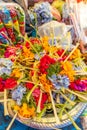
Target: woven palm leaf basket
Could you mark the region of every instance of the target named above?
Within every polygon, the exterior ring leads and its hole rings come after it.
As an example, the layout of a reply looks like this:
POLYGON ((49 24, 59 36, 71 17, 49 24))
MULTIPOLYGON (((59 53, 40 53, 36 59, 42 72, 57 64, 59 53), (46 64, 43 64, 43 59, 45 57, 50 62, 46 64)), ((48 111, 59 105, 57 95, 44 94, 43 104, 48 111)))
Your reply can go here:
MULTIPOLYGON (((53 115, 47 116, 43 116, 45 117, 41 118, 41 120, 36 119, 36 118, 32 120, 33 119, 22 118, 24 117, 18 116, 17 119, 18 121, 24 124, 33 128, 40 129, 44 129, 44 130, 48 129, 51 130, 52 129, 63 128, 73 123, 71 121, 66 114, 62 116, 62 120, 61 120, 60 124, 57 124, 53 115)), ((87 103, 80 103, 76 105, 69 113, 72 117, 74 121, 80 116, 86 107, 87 105, 87 103)), ((8 110, 10 114, 11 118, 12 116, 13 118, 14 114, 11 108, 11 104, 9 101, 8 106, 8 110)))

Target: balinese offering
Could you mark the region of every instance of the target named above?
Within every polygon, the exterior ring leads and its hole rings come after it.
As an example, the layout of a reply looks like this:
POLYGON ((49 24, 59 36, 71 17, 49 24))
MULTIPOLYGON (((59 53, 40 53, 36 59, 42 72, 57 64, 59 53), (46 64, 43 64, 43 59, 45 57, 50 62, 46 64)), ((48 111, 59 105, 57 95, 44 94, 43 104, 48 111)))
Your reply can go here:
MULTIPOLYGON (((24 119, 32 119, 35 121, 41 122, 41 120, 44 116, 46 117, 50 117, 50 113, 53 117, 55 117, 53 122, 57 122, 59 124, 62 119, 63 115, 67 113, 72 109, 80 102, 86 102, 87 100, 87 76, 86 78, 87 72, 86 73, 87 67, 82 58, 82 55, 79 49, 78 50, 79 43, 72 49, 71 50, 65 49, 65 50, 60 47, 57 46, 53 43, 51 46, 49 43, 49 39, 48 37, 44 37, 40 39, 36 38, 30 38, 28 41, 24 42, 24 44, 16 46, 9 46, 9 45, 5 47, 1 46, 1 50, 3 50, 3 53, 1 58, 0 59, 0 67, 1 65, 0 74, 0 79, 1 77, 0 83, 0 87, 1 93, 4 89, 8 90, 8 98, 11 98, 14 102, 9 104, 11 108, 14 113, 16 112, 19 118, 24 119)), ((45 119, 44 122, 48 122, 45 119)))
MULTIPOLYGON (((61 24, 57 23, 58 27, 57 29, 61 28, 61 30, 66 30, 67 35, 63 32, 64 35, 59 35, 59 36, 55 42, 54 35, 50 36, 45 35, 40 37, 40 36, 35 38, 33 37, 29 38, 25 35, 24 16, 20 9, 11 7, 4 8, 0 11, 0 15, 5 14, 1 17, 0 26, 0 41, 0 92, 3 93, 4 91, 4 98, 0 100, 0 102, 4 102, 4 116, 9 114, 14 117, 6 130, 9 130, 16 117, 20 121, 32 127, 40 129, 55 128, 60 128, 71 123, 69 122, 71 121, 76 129, 81 130, 74 121, 82 112, 85 109, 87 100, 87 66, 85 62, 84 57, 80 49, 80 43, 79 41, 75 43, 77 45, 72 45, 73 41, 70 33, 65 24, 61 23, 61 24), (67 43, 63 40, 62 41, 63 36, 66 39, 67 43), (11 34, 9 36, 9 29, 11 34), (6 30, 5 32, 2 30, 6 30), (17 29, 16 27, 17 24, 17 29)), ((44 3, 35 10, 38 15, 38 18, 40 13, 43 14, 42 16, 46 15, 47 21, 50 14, 50 11, 48 15, 41 12, 41 8, 45 7, 44 3), (39 14, 38 14, 38 10, 39 10, 39 14)), ((44 22, 43 20, 40 22, 44 22)), ((38 30, 37 33, 38 35, 38 30)))

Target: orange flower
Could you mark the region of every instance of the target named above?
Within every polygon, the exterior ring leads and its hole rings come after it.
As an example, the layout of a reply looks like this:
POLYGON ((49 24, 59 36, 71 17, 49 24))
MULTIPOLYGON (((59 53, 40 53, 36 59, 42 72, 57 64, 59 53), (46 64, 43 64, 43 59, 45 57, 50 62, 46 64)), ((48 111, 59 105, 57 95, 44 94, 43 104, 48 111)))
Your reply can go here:
POLYGON ((17 78, 19 78, 23 76, 23 73, 17 68, 13 70, 11 76, 17 78))
POLYGON ((63 75, 64 75, 64 74, 68 76, 70 80, 70 81, 74 81, 74 75, 76 74, 74 70, 73 71, 73 67, 71 63, 72 62, 67 61, 64 63, 63 61, 62 64, 63 70, 59 73, 63 75))
POLYGON ((49 92, 52 87, 52 85, 49 80, 46 79, 46 74, 44 74, 40 76, 39 79, 43 87, 42 88, 44 91, 49 92))
POLYGON ((81 53, 79 49, 76 49, 72 55, 70 57, 71 61, 73 59, 80 58, 81 57, 81 53))
POLYGON ((46 36, 41 39, 44 50, 47 52, 49 51, 49 43, 48 45, 49 38, 46 36))
POLYGON ((25 46, 23 46, 23 55, 25 58, 34 59, 34 55, 30 50, 30 48, 28 48, 25 46))
POLYGON ((58 55, 56 53, 58 49, 58 48, 54 46, 50 46, 49 43, 49 37, 45 36, 42 38, 41 39, 44 50, 48 53, 49 53, 49 55, 53 58, 58 58, 58 55))
POLYGON ((23 105, 19 107, 20 106, 15 105, 17 106, 14 106, 14 110, 18 111, 19 115, 23 116, 21 117, 29 118, 35 116, 35 108, 33 107, 29 108, 31 107, 27 107, 29 106, 25 103, 23 103, 23 105))
POLYGON ((17 105, 15 105, 14 108, 15 111, 19 111, 20 109, 21 108, 17 105))

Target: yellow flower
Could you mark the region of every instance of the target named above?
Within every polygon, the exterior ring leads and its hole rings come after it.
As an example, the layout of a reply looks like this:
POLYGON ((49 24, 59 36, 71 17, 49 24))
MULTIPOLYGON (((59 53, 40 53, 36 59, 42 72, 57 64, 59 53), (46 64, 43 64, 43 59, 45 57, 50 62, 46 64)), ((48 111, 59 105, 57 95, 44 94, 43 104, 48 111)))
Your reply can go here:
POLYGON ((79 49, 76 49, 72 55, 71 54, 70 59, 74 59, 79 58, 81 57, 81 53, 79 49))
POLYGON ((73 67, 71 63, 72 62, 67 61, 66 62, 62 62, 62 64, 63 70, 59 73, 63 75, 64 74, 68 76, 70 80, 70 81, 74 81, 74 77, 76 73, 73 69, 73 67))
POLYGON ((19 107, 20 106, 15 105, 17 106, 14 106, 14 110, 18 111, 19 115, 23 116, 21 117, 29 118, 35 116, 35 108, 34 107, 30 107, 25 103, 23 103, 23 105, 19 107))
POLYGON ((29 111, 31 116, 35 116, 35 107, 30 107, 32 108, 28 108, 28 112, 29 111))
POLYGON ((28 107, 26 103, 23 103, 22 109, 27 109, 27 107, 28 107))
POLYGON ((19 111, 20 109, 21 108, 17 105, 16 105, 13 107, 15 111, 19 111))
POLYGON ((49 37, 47 36, 45 36, 41 38, 41 41, 44 42, 48 42, 49 41, 49 37))
POLYGON ((62 64, 63 68, 65 71, 72 70, 73 68, 72 64, 70 63, 72 62, 67 61, 65 62, 60 63, 62 64))
POLYGON ((59 58, 57 53, 56 53, 58 49, 58 48, 54 46, 50 46, 49 49, 49 56, 53 57, 51 58, 57 58, 55 59, 59 58))
POLYGON ((25 58, 34 59, 34 54, 29 50, 31 49, 26 48, 26 46, 23 46, 23 55, 25 58))
POLYGON ((13 70, 11 76, 13 76, 17 78, 19 78, 23 76, 23 74, 20 70, 20 69, 17 68, 13 70))
POLYGON ((48 53, 49 53, 50 56, 54 58, 58 58, 58 54, 57 56, 56 53, 58 49, 58 48, 54 46, 50 46, 49 43, 49 37, 45 36, 42 38, 41 39, 44 50, 48 53))
POLYGON ((50 51, 49 50, 49 42, 48 44, 49 39, 46 35, 45 37, 41 38, 42 44, 43 47, 46 52, 50 51))

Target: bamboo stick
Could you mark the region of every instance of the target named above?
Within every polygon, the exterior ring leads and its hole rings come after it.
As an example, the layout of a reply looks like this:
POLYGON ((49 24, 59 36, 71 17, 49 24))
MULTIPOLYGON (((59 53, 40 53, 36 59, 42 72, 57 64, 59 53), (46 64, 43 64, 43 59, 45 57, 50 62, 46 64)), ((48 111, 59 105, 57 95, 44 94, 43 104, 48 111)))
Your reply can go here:
POLYGON ((7 106, 7 91, 8 90, 4 89, 4 116, 9 115, 8 113, 7 106))
POLYGON ((60 120, 59 120, 55 106, 55 105, 52 95, 51 90, 49 93, 51 98, 52 106, 53 106, 54 114, 56 121, 57 124, 60 124, 60 120))
POLYGON ((16 113, 10 123, 6 129, 6 130, 10 130, 10 129, 16 118, 18 114, 19 113, 16 113))
POLYGON ((37 108, 37 113, 40 113, 41 111, 40 107, 41 107, 42 94, 42 90, 41 89, 40 94, 39 100, 37 108))
MULTIPOLYGON (((4 99, 2 99, 1 98, 0 103, 3 103, 4 101, 4 99)), ((13 99, 7 99, 7 101, 11 101, 13 99)))
POLYGON ((79 44, 78 42, 77 44, 68 56, 65 60, 64 62, 66 62, 74 52, 77 48, 78 48, 79 44))

